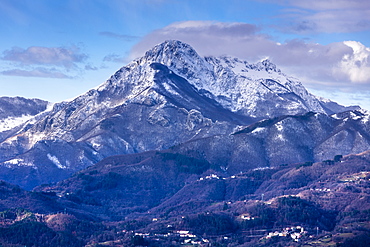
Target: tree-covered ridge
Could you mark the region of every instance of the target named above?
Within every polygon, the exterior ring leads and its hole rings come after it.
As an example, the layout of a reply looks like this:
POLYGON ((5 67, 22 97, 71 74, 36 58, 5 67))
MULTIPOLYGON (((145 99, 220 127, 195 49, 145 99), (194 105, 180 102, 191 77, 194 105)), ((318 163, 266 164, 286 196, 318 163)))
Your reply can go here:
POLYGON ((194 245, 207 246, 213 244, 251 246, 298 246, 302 243, 309 243, 321 246, 328 242, 343 246, 366 241, 370 222, 369 216, 370 204, 369 200, 370 158, 369 152, 347 156, 335 156, 332 160, 314 163, 310 161, 296 164, 285 164, 275 167, 265 167, 254 169, 231 176, 201 159, 202 155, 198 153, 153 152, 111 157, 74 175, 70 178, 57 184, 43 185, 31 192, 4 182, 0 182, 1 213, 0 243, 4 245, 65 246, 69 243, 79 246, 103 243, 109 246, 133 246, 137 245, 156 246, 181 246, 187 238, 194 245))

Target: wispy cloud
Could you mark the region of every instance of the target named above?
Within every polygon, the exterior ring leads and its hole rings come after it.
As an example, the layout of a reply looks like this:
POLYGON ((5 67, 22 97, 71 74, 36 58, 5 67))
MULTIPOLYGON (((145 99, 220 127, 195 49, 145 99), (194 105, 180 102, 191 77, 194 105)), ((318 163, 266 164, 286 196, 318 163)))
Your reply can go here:
POLYGON ((370 30, 370 1, 358 0, 314 0, 310 1, 302 0, 259 0, 265 2, 270 2, 274 4, 279 4, 286 7, 283 11, 283 14, 279 18, 283 25, 275 26, 287 32, 304 33, 326 32, 327 33, 344 33, 370 30))
POLYGON ((139 37, 137 36, 133 36, 129 35, 119 34, 112 32, 104 31, 99 33, 100 35, 108 37, 122 40, 127 41, 133 41, 139 39, 139 37))
POLYGON ((88 65, 85 65, 84 69, 87 70, 98 70, 98 67, 94 66, 90 64, 86 64, 88 65))
POLYGON ((8 50, 5 50, 1 59, 4 60, 18 63, 22 65, 42 65, 61 66, 69 69, 75 67, 76 63, 80 63, 86 60, 88 56, 81 52, 79 48, 75 46, 69 47, 49 47, 34 46, 23 49, 25 48, 14 47, 8 50))
POLYGON ((33 46, 26 48, 14 47, 10 49, 3 51, 2 55, 0 59, 11 63, 7 66, 12 68, 0 72, 2 75, 13 76, 31 77, 50 78, 67 79, 76 78, 76 76, 72 76, 71 73, 80 73, 84 70, 97 70, 97 68, 90 64, 86 64, 86 62, 88 55, 82 52, 79 47, 75 46, 65 47, 52 47, 33 46))
POLYGON ((121 64, 127 62, 127 59, 126 58, 121 56, 117 54, 108 54, 110 55, 106 55, 103 59, 104 62, 110 62, 119 63, 121 64))
MULTIPOLYGON (((259 33, 259 28, 255 25, 244 23, 229 23, 206 21, 186 21, 184 22, 177 22, 163 28, 155 31, 147 35, 139 42, 134 46, 129 57, 134 58, 142 55, 147 50, 157 44, 169 39, 177 39, 191 44, 204 55, 219 54, 228 54, 232 55, 236 52, 232 47, 228 47, 230 44, 243 42, 246 46, 248 42, 261 41, 261 46, 265 46, 264 43, 272 43, 268 38, 268 35, 259 33)), ((254 52, 256 56, 260 53, 257 49, 254 52)), ((241 43, 237 46, 240 47, 241 43)))
POLYGON ((301 79, 308 86, 332 90, 353 91, 360 91, 366 89, 370 89, 370 49, 359 42, 352 41, 331 43, 326 45, 311 43, 299 39, 289 40, 284 43, 278 43, 271 37, 263 33, 257 26, 244 23, 224 23, 216 22, 193 21, 185 22, 175 23, 146 35, 132 50, 131 57, 137 57, 143 55, 145 51, 157 44, 169 39, 177 39, 190 44, 202 55, 215 55, 215 56, 227 54, 245 59, 251 62, 255 62, 264 58, 268 57, 282 69, 286 73, 301 79))
POLYGON ((14 69, 10 70, 2 71, 1 74, 9 76, 31 77, 51 78, 60 79, 71 79, 72 77, 65 74, 55 69, 36 68, 31 70, 14 69))
POLYGON ((280 3, 299 7, 314 10, 320 11, 327 10, 331 10, 352 9, 369 9, 370 7, 370 3, 369 1, 359 0, 313 0, 309 1, 303 0, 274 0, 274 2, 280 2, 280 3))

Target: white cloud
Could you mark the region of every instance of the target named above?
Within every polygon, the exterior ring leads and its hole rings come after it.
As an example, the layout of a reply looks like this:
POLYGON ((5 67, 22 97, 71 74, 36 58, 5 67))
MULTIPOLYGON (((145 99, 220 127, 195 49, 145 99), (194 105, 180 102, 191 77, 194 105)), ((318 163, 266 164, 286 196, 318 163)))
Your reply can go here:
POLYGON ((343 43, 352 49, 352 52, 344 55, 337 68, 336 72, 348 78, 351 82, 358 83, 370 83, 370 48, 365 47, 364 45, 359 42, 353 41, 345 41, 343 43))
MULTIPOLYGON (((134 47, 131 52, 130 58, 132 59, 140 56, 147 50, 157 44, 169 39, 177 39, 190 44, 204 55, 219 55, 224 54, 237 55, 238 52, 224 44, 234 44, 239 48, 242 44, 246 45, 250 42, 260 41, 259 49, 263 49, 267 44, 272 42, 266 38, 266 35, 258 34, 259 28, 255 25, 244 23, 229 23, 205 21, 186 21, 184 22, 177 22, 151 33, 146 36, 139 42, 134 47)), ((260 52, 255 45, 254 53, 257 57, 260 52)))
POLYGON ((190 44, 201 55, 214 55, 216 56, 225 54, 235 56, 246 60, 250 62, 255 62, 264 58, 268 57, 282 69, 284 73, 297 77, 308 87, 319 89, 348 91, 357 92, 370 89, 370 53, 369 49, 359 42, 350 41, 331 43, 327 45, 323 45, 315 43, 309 43, 303 40, 290 40, 283 43, 277 43, 270 36, 263 34, 257 26, 244 23, 227 23, 203 21, 187 21, 172 24, 168 26, 153 32, 144 37, 139 43, 134 46, 131 52, 131 58, 143 55, 145 51, 157 44, 169 39, 177 39, 190 44))

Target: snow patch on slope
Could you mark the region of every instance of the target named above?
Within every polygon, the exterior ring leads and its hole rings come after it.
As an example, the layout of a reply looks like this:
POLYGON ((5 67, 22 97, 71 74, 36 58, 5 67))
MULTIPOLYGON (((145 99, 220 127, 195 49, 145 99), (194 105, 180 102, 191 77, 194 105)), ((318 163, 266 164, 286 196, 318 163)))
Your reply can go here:
POLYGON ((17 159, 12 159, 5 162, 3 164, 5 167, 12 168, 15 166, 19 166, 17 167, 24 166, 36 168, 34 164, 30 162, 27 162, 23 159, 19 159, 15 158, 17 159))
POLYGON ((10 117, 3 119, 0 120, 0 132, 6 131, 18 126, 24 123, 34 117, 31 115, 23 115, 19 117, 10 117))
POLYGON ((67 168, 66 166, 61 164, 57 157, 52 155, 48 153, 47 156, 50 161, 54 163, 57 167, 61 169, 65 169, 67 168))

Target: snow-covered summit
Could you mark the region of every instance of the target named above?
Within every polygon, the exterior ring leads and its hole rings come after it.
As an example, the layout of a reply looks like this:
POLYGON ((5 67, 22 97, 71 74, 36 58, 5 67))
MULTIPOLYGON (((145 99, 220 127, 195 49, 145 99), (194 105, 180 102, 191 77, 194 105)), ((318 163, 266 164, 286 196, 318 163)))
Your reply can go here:
MULTIPOLYGON (((180 41, 172 40, 168 40, 154 47, 150 50, 146 52, 144 56, 136 60, 124 67, 113 76, 107 83, 123 86, 126 88, 131 88, 135 94, 141 92, 147 88, 153 86, 153 70, 150 66, 151 63, 159 63, 167 66, 170 71, 182 77, 200 91, 219 102, 222 106, 234 112, 239 112, 243 114, 258 118, 262 118, 284 114, 297 114, 310 111, 319 112, 327 112, 321 105, 319 100, 308 92, 299 81, 284 74, 270 60, 266 60, 253 64, 247 62, 238 58, 228 56, 214 57, 202 57, 189 45, 180 41)), ((108 88, 106 83, 102 88, 108 88)))

